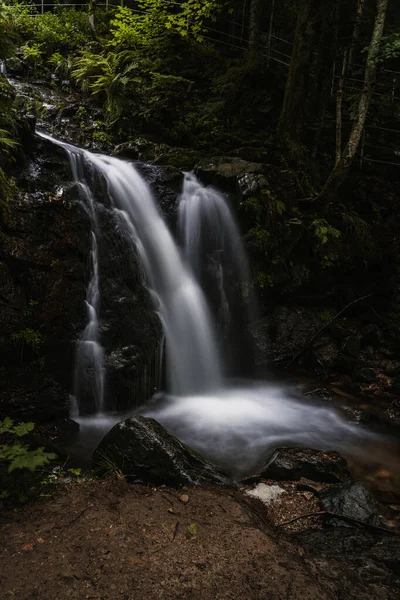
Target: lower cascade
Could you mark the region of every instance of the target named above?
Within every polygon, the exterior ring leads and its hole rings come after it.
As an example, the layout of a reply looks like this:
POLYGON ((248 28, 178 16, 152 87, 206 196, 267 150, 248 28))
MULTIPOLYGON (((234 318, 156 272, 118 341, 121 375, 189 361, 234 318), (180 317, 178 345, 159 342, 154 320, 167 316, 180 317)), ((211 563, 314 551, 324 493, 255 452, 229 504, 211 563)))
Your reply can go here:
POLYGON ((320 405, 299 395, 298 390, 278 383, 247 380, 234 385, 224 377, 225 358, 222 354, 218 321, 222 320, 224 330, 232 319, 230 299, 240 292, 243 310, 248 314, 240 323, 244 328, 254 314, 249 269, 239 232, 223 194, 203 186, 192 174, 185 174, 179 209, 179 234, 183 249, 175 241, 145 180, 131 163, 78 148, 39 133, 44 138, 63 147, 69 156, 73 176, 83 205, 91 221, 90 277, 86 300, 88 319, 87 325, 77 345, 71 416, 81 423, 81 447, 86 445, 85 436, 95 443, 122 417, 104 410, 105 381, 104 350, 101 344, 101 304, 99 280, 107 277, 99 263, 98 245, 101 234, 96 217, 97 205, 95 187, 85 173, 90 172, 105 182, 114 220, 120 233, 128 239, 134 252, 140 257, 145 279, 155 310, 161 321, 165 337, 166 393, 156 395, 138 412, 156 419, 171 433, 207 457, 237 473, 247 473, 263 462, 270 451, 280 446, 309 446, 326 450, 333 449, 355 454, 361 443, 372 442, 376 435, 358 426, 350 425, 333 407, 320 405), (230 289, 226 280, 232 277, 236 282, 230 289), (91 415, 87 410, 87 395, 90 399, 91 415), (214 298, 217 310, 211 310, 213 303, 214 298))

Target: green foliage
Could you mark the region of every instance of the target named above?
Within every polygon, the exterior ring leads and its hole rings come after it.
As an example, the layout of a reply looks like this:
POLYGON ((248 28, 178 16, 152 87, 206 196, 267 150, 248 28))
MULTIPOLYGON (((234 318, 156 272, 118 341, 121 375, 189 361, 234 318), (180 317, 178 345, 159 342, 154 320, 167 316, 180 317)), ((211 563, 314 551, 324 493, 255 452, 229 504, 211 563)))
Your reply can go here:
POLYGON ((0 59, 5 59, 12 55, 18 43, 21 29, 23 28, 23 24, 26 19, 29 19, 29 7, 18 3, 10 5, 0 0, 0 59))
POLYGON ((317 313, 318 318, 320 319, 323 324, 327 323, 333 319, 335 315, 335 314, 332 310, 326 309, 323 310, 317 313))
POLYGON ((31 328, 27 328, 11 335, 11 339, 20 341, 25 344, 29 347, 35 352, 39 351, 44 341, 43 337, 41 333, 31 328))
POLYGON ((0 146, 1 146, 5 147, 7 152, 7 149, 12 149, 18 146, 18 142, 10 137, 10 132, 4 129, 0 129, 0 146))
POLYGON ((335 242, 341 238, 342 232, 331 225, 324 218, 316 218, 311 223, 313 237, 315 241, 315 250, 320 256, 320 263, 323 268, 329 268, 333 266, 338 257, 335 251, 335 242))
POLYGON ((78 49, 85 45, 90 38, 90 31, 88 21, 88 16, 86 12, 72 8, 66 8, 60 7, 53 12, 47 11, 41 15, 31 17, 31 21, 27 21, 27 29, 32 29, 29 33, 30 40, 30 44, 39 46, 43 54, 48 57, 52 56, 55 52, 62 52, 64 56, 68 53, 78 49))
POLYGON ((73 58, 69 55, 64 55, 57 51, 49 57, 48 62, 54 72, 62 76, 69 76, 73 67, 73 58))
POLYGON ((388 36, 383 37, 381 41, 378 61, 381 62, 388 60, 396 59, 400 57, 400 33, 396 32, 388 36))
POLYGON ((177 34, 183 37, 190 36, 197 41, 203 41, 204 25, 207 20, 215 20, 216 16, 222 9, 221 1, 209 0, 201 2, 197 0, 187 0, 179 4, 179 8, 168 0, 138 0, 138 6, 145 12, 141 13, 134 13, 127 7, 119 7, 111 23, 111 31, 112 37, 109 43, 111 46, 137 48, 148 47, 152 53, 155 42, 164 47, 168 40, 169 34, 177 34))
POLYGON ((27 64, 36 68, 42 63, 43 52, 40 44, 34 43, 31 45, 27 45, 22 47, 22 55, 24 60, 27 64))
POLYGON ((324 219, 314 219, 311 224, 313 228, 313 234, 318 246, 321 247, 328 243, 329 241, 341 238, 342 233, 337 229, 333 227, 324 219))
POLYGON ((19 442, 15 438, 23 437, 34 429, 34 423, 29 422, 16 424, 8 417, 4 421, 0 421, 0 434, 7 434, 11 439, 10 443, 0 445, 0 462, 8 463, 8 473, 12 472, 16 469, 26 469, 30 471, 34 471, 38 468, 48 464, 51 460, 56 458, 56 454, 46 452, 44 448, 40 447, 35 449, 30 449, 29 445, 19 442))
POLYGON ((362 255, 367 258, 376 255, 376 246, 372 238, 370 228, 366 221, 354 212, 349 210, 345 212, 343 212, 341 216, 344 230, 346 234, 346 238, 349 244, 350 245, 357 246, 361 251, 362 255))
POLYGON ((198 528, 196 523, 194 522, 188 526, 188 532, 190 536, 196 536, 198 532, 198 528))
POLYGON ((84 91, 88 91, 94 95, 98 95, 104 99, 106 110, 110 118, 114 119, 121 115, 126 101, 126 94, 138 94, 140 87, 143 83, 143 63, 139 64, 130 52, 125 51, 117 53, 113 52, 99 54, 95 54, 91 52, 85 52, 75 62, 75 67, 72 72, 72 76, 81 86, 84 91))

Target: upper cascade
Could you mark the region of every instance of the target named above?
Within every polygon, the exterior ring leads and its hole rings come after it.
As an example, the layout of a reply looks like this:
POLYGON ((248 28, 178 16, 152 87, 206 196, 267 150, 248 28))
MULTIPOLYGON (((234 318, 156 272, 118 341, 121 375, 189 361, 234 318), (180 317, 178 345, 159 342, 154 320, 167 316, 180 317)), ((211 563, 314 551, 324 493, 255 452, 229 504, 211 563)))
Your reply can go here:
POLYGON ((101 174, 106 181, 110 200, 115 209, 115 215, 121 228, 136 246, 143 265, 147 281, 155 308, 162 322, 165 333, 168 387, 170 392, 176 395, 185 395, 215 391, 222 387, 222 370, 211 317, 205 298, 197 281, 182 259, 180 251, 159 211, 148 185, 132 164, 119 159, 89 152, 58 141, 44 134, 39 134, 60 145, 69 153, 79 153, 93 170, 101 174))

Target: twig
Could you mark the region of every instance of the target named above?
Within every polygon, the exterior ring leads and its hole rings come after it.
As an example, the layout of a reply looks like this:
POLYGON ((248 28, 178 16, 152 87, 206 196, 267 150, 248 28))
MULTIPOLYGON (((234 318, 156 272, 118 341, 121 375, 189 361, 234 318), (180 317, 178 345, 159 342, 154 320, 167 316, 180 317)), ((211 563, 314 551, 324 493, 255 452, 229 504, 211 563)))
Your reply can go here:
POLYGON ((290 361, 286 367, 290 367, 297 359, 312 343, 326 328, 344 312, 351 306, 368 298, 374 294, 370 293, 349 303, 342 309, 331 319, 316 332, 307 343, 290 361))
POLYGON ((174 541, 176 537, 179 525, 179 521, 177 521, 174 528, 172 539, 172 541, 174 541))
POLYGON ((354 525, 357 525, 375 530, 384 532, 390 535, 399 535, 399 533, 383 527, 381 527, 366 523, 357 519, 336 513, 328 511, 316 511, 301 515, 287 521, 277 524, 279 527, 287 525, 308 517, 317 516, 324 516, 324 517, 341 519, 354 525))

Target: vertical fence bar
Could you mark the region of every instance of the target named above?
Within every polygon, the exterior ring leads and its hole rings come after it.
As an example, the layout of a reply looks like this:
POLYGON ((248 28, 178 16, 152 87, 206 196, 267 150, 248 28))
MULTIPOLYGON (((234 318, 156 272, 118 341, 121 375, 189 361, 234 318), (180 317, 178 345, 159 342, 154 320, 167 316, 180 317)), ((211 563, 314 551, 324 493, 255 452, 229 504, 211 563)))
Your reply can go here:
POLYGON ((44 12, 44 0, 41 0, 41 14, 45 13, 44 12))
POLYGON ((267 61, 267 69, 268 67, 269 69, 272 38, 273 24, 274 16, 275 0, 272 0, 271 11, 268 40, 267 61))

